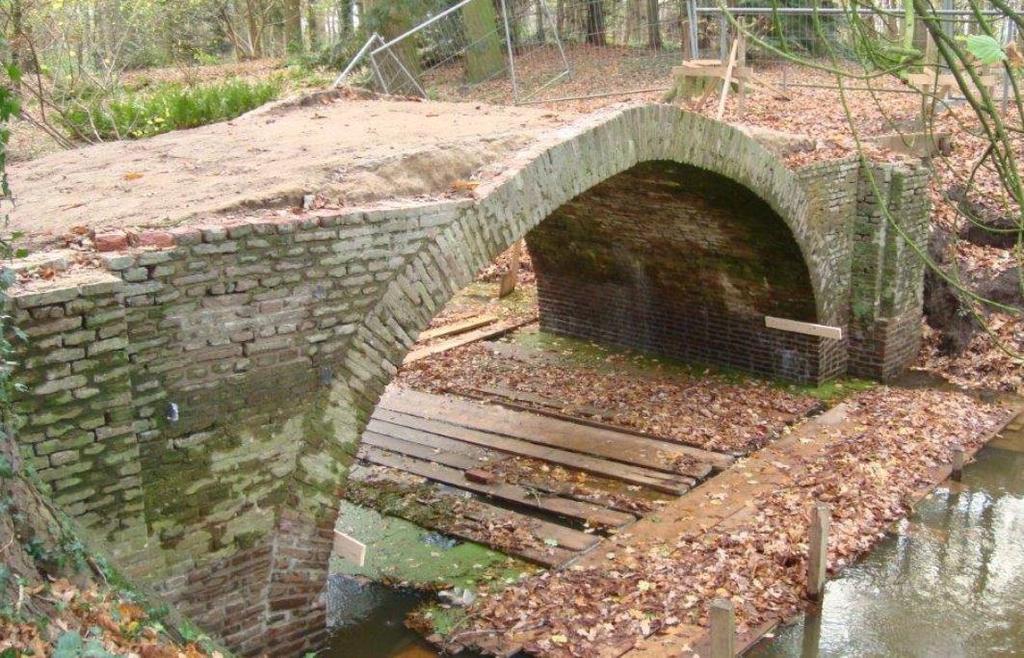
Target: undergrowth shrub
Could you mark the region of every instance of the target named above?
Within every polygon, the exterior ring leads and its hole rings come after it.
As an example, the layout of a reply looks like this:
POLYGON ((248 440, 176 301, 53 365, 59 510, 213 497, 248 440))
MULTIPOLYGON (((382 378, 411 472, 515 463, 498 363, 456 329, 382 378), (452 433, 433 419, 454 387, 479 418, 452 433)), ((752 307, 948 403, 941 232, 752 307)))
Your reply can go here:
POLYGON ((198 86, 187 86, 175 83, 164 84, 154 89, 135 91, 129 91, 122 88, 110 94, 94 90, 77 90, 64 99, 63 105, 66 109, 61 118, 68 131, 89 140, 108 140, 146 137, 179 129, 195 127, 233 118, 277 98, 281 93, 284 85, 281 79, 275 78, 257 81, 234 79, 198 86))

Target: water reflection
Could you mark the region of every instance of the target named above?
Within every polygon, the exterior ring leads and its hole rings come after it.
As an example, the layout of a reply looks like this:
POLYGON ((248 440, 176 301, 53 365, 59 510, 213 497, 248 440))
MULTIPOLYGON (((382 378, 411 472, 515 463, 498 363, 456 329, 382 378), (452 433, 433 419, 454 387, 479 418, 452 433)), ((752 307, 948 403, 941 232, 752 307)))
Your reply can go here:
POLYGON ((421 602, 421 596, 412 592, 394 589, 366 580, 333 574, 328 580, 328 623, 332 630, 328 646, 316 655, 325 658, 408 658, 433 657, 438 654, 426 646, 415 632, 405 627, 403 618, 421 602))
POLYGON ((797 656, 810 658, 829 656, 999 656, 1024 655, 1024 451, 1024 440, 1000 441, 1001 447, 987 447, 965 472, 963 485, 940 490, 918 506, 917 512, 863 561, 845 571, 842 576, 828 584, 821 613, 807 616, 803 621, 780 630, 774 640, 763 642, 747 655, 762 657, 797 656))

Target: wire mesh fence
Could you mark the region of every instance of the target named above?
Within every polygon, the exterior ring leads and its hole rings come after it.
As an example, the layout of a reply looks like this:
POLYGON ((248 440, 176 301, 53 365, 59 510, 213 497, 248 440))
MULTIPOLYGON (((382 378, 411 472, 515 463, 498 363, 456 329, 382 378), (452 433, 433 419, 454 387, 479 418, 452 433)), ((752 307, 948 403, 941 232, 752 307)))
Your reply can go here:
MULTIPOLYGON (((373 36, 342 77, 388 93, 443 99, 465 99, 523 103, 651 91, 670 87, 673 68, 688 59, 728 59, 731 43, 740 31, 751 35, 746 44, 747 65, 772 72, 776 82, 787 83, 786 64, 794 58, 862 68, 866 61, 863 42, 894 43, 903 38, 905 17, 902 0, 884 0, 870 4, 833 3, 821 0, 731 0, 729 7, 716 0, 462 0, 430 11, 416 24, 390 40, 373 36)), ((1016 38, 1013 24, 1003 12, 988 8, 979 13, 963 0, 946 0, 934 12, 950 35, 978 34, 983 20, 1006 44, 1016 38)), ((914 34, 914 46, 927 55, 929 47, 920 24, 914 34)))

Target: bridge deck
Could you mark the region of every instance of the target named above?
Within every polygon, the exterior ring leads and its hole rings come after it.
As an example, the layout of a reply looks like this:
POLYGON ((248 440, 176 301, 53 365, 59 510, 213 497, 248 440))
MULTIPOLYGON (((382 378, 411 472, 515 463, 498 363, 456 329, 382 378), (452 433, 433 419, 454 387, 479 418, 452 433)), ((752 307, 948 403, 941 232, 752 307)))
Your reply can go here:
POLYGON ((18 202, 11 227, 24 232, 33 245, 59 242, 66 233, 79 226, 96 230, 179 225, 193 219, 239 208, 294 204, 305 194, 318 193, 343 204, 363 204, 383 199, 444 193, 454 180, 468 178, 484 165, 497 162, 551 128, 563 124, 571 114, 555 115, 543 109, 462 104, 353 99, 334 92, 271 105, 230 121, 142 140, 106 143, 52 155, 10 167, 10 179, 18 202))

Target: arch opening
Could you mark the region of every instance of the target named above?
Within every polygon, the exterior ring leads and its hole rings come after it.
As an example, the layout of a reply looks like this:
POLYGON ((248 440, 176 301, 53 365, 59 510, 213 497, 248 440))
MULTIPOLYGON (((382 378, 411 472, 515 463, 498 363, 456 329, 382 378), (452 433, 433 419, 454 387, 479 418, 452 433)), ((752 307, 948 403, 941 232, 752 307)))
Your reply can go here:
POLYGON ((827 357, 827 344, 821 338, 766 329, 764 317, 772 316, 813 323, 819 321, 813 285, 802 252, 785 221, 761 198, 738 182, 695 166, 664 160, 644 162, 609 178, 562 205, 526 235, 537 273, 541 325, 546 331, 614 344, 670 357, 734 367, 768 376, 803 381, 819 381, 838 373, 827 357))

